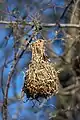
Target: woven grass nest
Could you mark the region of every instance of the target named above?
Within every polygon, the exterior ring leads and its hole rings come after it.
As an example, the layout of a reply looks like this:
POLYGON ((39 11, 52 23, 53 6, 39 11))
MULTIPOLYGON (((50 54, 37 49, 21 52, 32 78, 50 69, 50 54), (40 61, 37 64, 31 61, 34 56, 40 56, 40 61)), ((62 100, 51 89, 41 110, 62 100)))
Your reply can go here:
POLYGON ((53 64, 51 63, 46 59, 45 58, 44 54, 45 50, 44 43, 46 41, 42 40, 37 40, 36 42, 31 45, 32 51, 32 61, 30 65, 29 63, 29 68, 26 73, 25 76, 25 80, 23 88, 24 94, 25 92, 28 98, 38 99, 39 97, 44 98, 45 98, 49 97, 58 93, 59 89, 59 84, 60 86, 58 75, 58 71, 56 71, 53 64))

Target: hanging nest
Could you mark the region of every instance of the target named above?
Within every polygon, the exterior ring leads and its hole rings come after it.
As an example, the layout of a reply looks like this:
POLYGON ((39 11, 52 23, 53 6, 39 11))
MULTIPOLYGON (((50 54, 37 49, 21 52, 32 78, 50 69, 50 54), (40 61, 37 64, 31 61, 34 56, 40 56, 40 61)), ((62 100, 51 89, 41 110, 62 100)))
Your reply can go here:
POLYGON ((25 92, 28 98, 38 99, 40 97, 45 98, 49 97, 58 93, 60 84, 59 81, 58 75, 58 71, 56 71, 53 64, 49 62, 48 61, 44 55, 45 51, 44 42, 46 41, 42 40, 37 40, 36 42, 31 45, 32 51, 32 61, 30 65, 29 63, 29 68, 25 75, 25 80, 23 88, 24 94, 25 92))

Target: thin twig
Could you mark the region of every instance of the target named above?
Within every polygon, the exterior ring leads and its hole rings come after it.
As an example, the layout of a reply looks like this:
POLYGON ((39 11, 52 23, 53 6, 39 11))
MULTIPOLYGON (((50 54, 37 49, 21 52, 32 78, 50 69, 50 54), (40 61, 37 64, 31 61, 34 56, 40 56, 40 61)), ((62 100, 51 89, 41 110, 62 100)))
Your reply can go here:
MULTIPOLYGON (((69 27, 70 28, 80 28, 80 24, 68 24, 70 23, 66 24, 67 23, 63 24, 59 24, 61 28, 69 27)), ((56 23, 41 23, 41 26, 46 27, 56 27, 56 23)), ((9 23, 13 24, 17 24, 18 23, 15 21, 0 21, 0 24, 11 24, 9 23)), ((27 22, 29 23, 25 22, 25 25, 29 25, 32 26, 32 22, 27 22)), ((22 22, 18 22, 19 23, 23 25, 23 23, 22 22)))
POLYGON ((76 9, 78 8, 78 3, 79 5, 80 0, 77 0, 74 6, 73 11, 71 17, 70 23, 72 23, 74 18, 76 9))
POLYGON ((65 8, 61 16, 60 17, 59 22, 62 18, 63 19, 64 16, 67 11, 73 2, 73 0, 71 0, 65 8))
POLYGON ((3 120, 7 120, 7 111, 8 97, 8 92, 11 80, 12 77, 15 71, 16 66, 22 56, 26 50, 29 45, 30 41, 31 42, 34 35, 34 33, 33 33, 29 40, 29 41, 26 46, 25 49, 23 49, 21 53, 17 55, 16 59, 10 73, 9 73, 6 87, 5 91, 4 100, 2 111, 3 111, 3 120))
POLYGON ((3 95, 4 98, 4 94, 3 83, 3 77, 4 69, 6 66, 6 61, 5 59, 4 64, 2 67, 1 76, 1 87, 3 95))
MULTIPOLYGON (((74 28, 80 28, 80 24, 59 24, 61 28, 67 28, 65 27, 74 28)), ((56 25, 56 23, 42 23, 42 26, 45 27, 55 27, 56 25)))

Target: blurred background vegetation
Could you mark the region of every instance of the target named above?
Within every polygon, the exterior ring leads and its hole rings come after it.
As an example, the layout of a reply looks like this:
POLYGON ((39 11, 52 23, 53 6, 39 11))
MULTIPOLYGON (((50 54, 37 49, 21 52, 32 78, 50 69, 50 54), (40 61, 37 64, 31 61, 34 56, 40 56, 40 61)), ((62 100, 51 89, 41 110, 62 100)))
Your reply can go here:
POLYGON ((12 76, 9 88, 8 95, 8 108, 7 110, 8 116, 7 120, 33 120, 31 119, 38 120, 79 120, 80 118, 80 88, 79 86, 75 88, 71 85, 79 85, 80 83, 80 77, 79 79, 80 71, 80 65, 79 67, 80 61, 80 57, 79 53, 80 49, 80 41, 79 43, 80 37, 80 26, 79 28, 75 27, 61 27, 60 24, 80 24, 80 0, 6 0, 0 1, 0 55, 0 120, 4 119, 3 118, 3 113, 2 109, 4 101, 4 97, 6 85, 8 78, 10 72, 15 63, 17 53, 20 53, 25 47, 25 43, 28 42, 31 37, 34 33, 35 30, 35 36, 32 40, 33 43, 35 39, 45 39, 47 40, 46 47, 46 54, 50 62, 54 63, 56 68, 56 69, 60 70, 59 77, 61 85, 64 90, 64 96, 63 94, 59 94, 55 96, 54 96, 47 100, 43 99, 39 102, 35 100, 28 100, 26 103, 26 96, 23 97, 25 98, 21 98, 21 92, 24 82, 24 76, 25 72, 28 68, 28 66, 31 60, 31 54, 32 56, 31 50, 29 46, 22 56, 16 66, 13 76, 12 76), (47 25, 51 23, 56 24, 55 26, 49 26, 47 25), (11 23, 15 22, 18 24, 13 24, 11 23), (46 26, 42 25, 46 23, 46 26), (35 104, 34 106, 33 108, 33 104, 35 104))

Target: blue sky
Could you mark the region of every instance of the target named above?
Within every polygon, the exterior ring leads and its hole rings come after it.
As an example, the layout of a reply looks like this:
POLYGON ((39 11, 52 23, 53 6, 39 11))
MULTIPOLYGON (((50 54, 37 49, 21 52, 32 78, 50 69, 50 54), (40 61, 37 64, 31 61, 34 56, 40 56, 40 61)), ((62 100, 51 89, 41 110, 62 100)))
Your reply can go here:
MULTIPOLYGON (((45 109, 50 109, 48 110, 52 111, 56 108, 54 106, 56 106, 56 97, 53 97, 46 102, 48 103, 45 103, 44 107, 44 111, 43 109, 41 110, 40 110, 36 115, 32 109, 31 111, 31 107, 32 103, 31 102, 25 103, 24 104, 21 100, 19 103, 19 101, 10 105, 9 106, 8 108, 10 112, 10 116, 15 117, 16 114, 17 116, 17 110, 20 105, 21 105, 23 109, 20 111, 19 116, 21 116, 21 119, 22 120, 25 115, 31 120, 34 118, 36 119, 34 120, 47 120, 47 119, 46 115, 47 116, 45 111, 47 110, 45 109), (51 104, 55 105, 52 107, 51 104), (25 111, 26 109, 26 113, 25 111)), ((24 84, 24 73, 23 75, 24 68, 24 64, 28 63, 31 59, 31 53, 27 53, 23 55, 23 56, 19 62, 17 66, 17 70, 16 70, 17 72, 15 74, 15 78, 14 76, 11 82, 9 90, 9 95, 8 93, 9 98, 15 97, 14 96, 14 90, 16 87, 16 93, 17 95, 21 93, 21 89, 23 84, 24 84), (14 82, 15 86, 13 86, 13 84, 14 82)), ((5 29, 5 27, 1 27, 2 25, 0 27, 0 60, 1 62, 0 67, 4 64, 5 58, 5 56, 8 57, 8 61, 9 60, 13 59, 14 52, 13 51, 14 38, 12 35, 8 41, 7 39, 7 46, 6 43, 5 36, 7 36, 8 35, 10 31, 9 29, 5 29), (9 53, 9 56, 7 56, 8 54, 6 53, 9 53)), ((64 50, 63 41, 62 43, 61 39, 57 39, 57 40, 53 42, 52 47, 53 51, 58 55, 62 55, 64 50)), ((5 83, 8 77, 8 73, 9 73, 11 68, 12 62, 7 65, 7 66, 4 70, 3 84, 4 82, 5 83)), ((9 0, 9 4, 8 4, 9 6, 8 7, 10 11, 14 9, 18 4, 16 1, 9 0)), ((53 29, 48 32, 48 38, 50 39, 54 39, 56 35, 55 34, 53 29)), ((47 9, 47 10, 43 12, 45 13, 43 14, 48 15, 52 13, 52 9, 47 9)), ((58 0, 54 2, 56 2, 56 4, 60 5, 64 5, 63 2, 61 2, 58 0)), ((1 87, 0 89, 0 97, 1 95, 2 94, 1 91, 1 87)), ((21 15, 25 10, 21 10, 22 11, 21 15)), ((0 98, 1 101, 2 99, 2 98, 1 96, 0 98)), ((5 88, 5 84, 4 83, 4 88, 5 88)), ((16 119, 19 120, 20 118, 16 119)), ((8 19, 9 21, 9 16, 8 19)), ((23 35, 22 37, 24 37, 23 35)))

